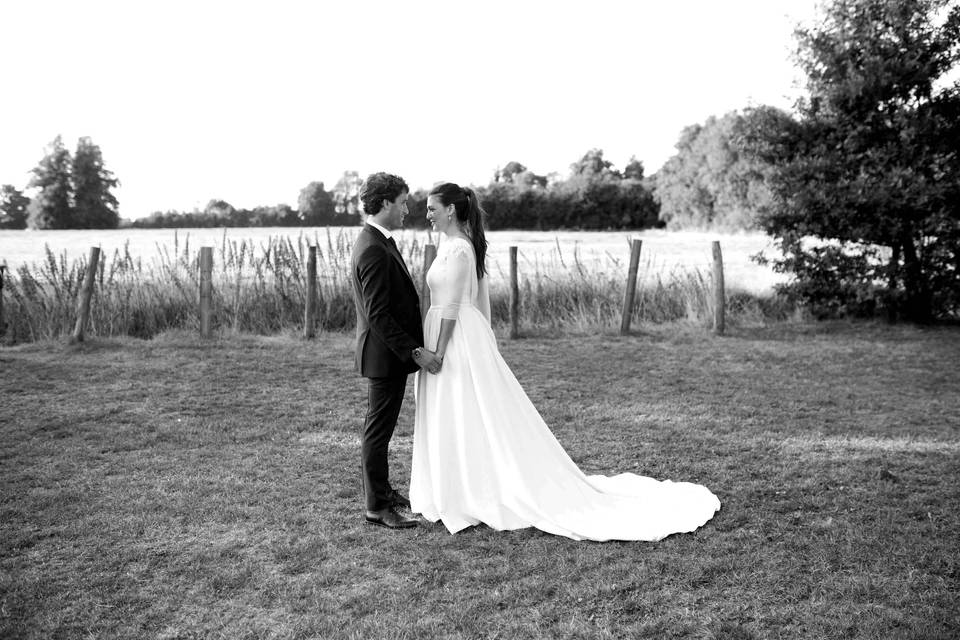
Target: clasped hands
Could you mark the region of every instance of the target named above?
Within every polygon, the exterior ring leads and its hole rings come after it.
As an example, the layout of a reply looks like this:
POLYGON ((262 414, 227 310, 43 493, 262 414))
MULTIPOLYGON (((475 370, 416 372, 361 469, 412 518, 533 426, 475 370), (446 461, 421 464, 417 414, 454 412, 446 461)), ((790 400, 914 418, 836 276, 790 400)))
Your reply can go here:
POLYGON ((423 369, 432 374, 437 374, 441 370, 443 358, 435 353, 424 348, 419 351, 419 356, 415 355, 414 358, 414 362, 423 369))

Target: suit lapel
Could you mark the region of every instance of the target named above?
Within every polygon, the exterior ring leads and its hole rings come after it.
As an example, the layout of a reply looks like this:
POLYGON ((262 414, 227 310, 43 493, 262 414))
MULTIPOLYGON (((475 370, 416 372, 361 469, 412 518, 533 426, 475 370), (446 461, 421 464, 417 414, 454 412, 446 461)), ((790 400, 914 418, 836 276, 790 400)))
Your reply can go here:
POLYGON ((399 262, 407 276, 412 282, 412 277, 409 272, 408 268, 402 256, 399 252, 398 247, 393 243, 387 242, 387 244, 390 249, 391 253, 398 262, 399 262))
POLYGON ((388 241, 380 231, 368 225, 364 225, 364 230, 368 233, 386 248, 389 254, 399 263, 411 284, 413 284, 413 279, 404 260, 395 244, 388 241))

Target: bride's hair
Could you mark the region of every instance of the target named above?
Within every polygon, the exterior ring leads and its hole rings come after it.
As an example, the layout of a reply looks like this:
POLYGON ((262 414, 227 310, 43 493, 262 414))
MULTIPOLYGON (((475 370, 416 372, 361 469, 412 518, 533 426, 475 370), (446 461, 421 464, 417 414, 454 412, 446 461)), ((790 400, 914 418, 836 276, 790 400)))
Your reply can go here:
POLYGON ((457 184, 447 182, 433 188, 429 195, 439 197, 441 203, 444 207, 454 205, 456 218, 460 223, 465 225, 465 230, 473 245, 476 257, 476 267, 478 280, 483 278, 486 272, 485 265, 485 258, 488 246, 483 227, 483 221, 486 215, 474 190, 468 187, 461 187, 457 184))

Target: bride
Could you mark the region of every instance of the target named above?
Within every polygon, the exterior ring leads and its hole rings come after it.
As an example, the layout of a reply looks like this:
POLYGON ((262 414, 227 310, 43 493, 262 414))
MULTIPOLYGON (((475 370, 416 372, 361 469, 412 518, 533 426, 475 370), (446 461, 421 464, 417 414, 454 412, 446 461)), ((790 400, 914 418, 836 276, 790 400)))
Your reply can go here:
POLYGON ((483 213, 474 191, 448 182, 433 189, 428 197, 427 218, 444 236, 427 277, 432 304, 424 320, 424 344, 442 358, 442 367, 436 375, 420 370, 415 379, 416 411, 410 493, 411 510, 434 522, 441 520, 451 534, 481 522, 499 531, 530 527, 578 540, 658 540, 673 533, 693 531, 711 519, 720 506, 719 499, 704 486, 683 482, 661 481, 629 473, 609 477, 585 475, 562 448, 500 355, 490 323, 489 297, 485 266, 487 244, 483 229, 483 213))

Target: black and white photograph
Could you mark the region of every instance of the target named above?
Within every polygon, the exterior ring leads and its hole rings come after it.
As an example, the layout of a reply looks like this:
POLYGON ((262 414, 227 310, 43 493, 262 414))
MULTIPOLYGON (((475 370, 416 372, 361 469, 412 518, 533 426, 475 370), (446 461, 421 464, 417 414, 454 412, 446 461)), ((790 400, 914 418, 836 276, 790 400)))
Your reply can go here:
POLYGON ((0 639, 313 640, 439 639, 952 640, 960 632, 960 0, 392 1, 215 0, 9 0, 0 11, 0 413, 0 639))

